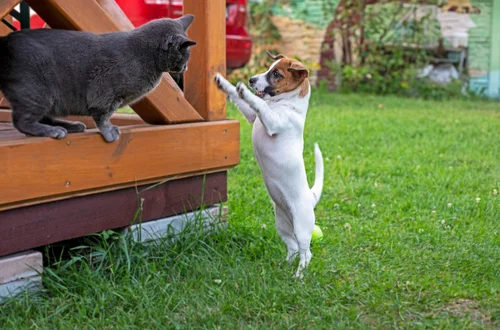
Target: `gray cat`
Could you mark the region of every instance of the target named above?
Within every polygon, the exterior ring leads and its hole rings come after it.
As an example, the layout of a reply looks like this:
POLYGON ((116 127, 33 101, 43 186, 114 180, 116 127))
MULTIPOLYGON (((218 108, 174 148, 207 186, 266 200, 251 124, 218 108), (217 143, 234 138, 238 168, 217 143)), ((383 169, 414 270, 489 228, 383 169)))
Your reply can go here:
POLYGON ((92 116, 104 139, 108 142, 117 141, 120 133, 118 127, 112 125, 109 120, 114 111, 121 107, 135 102, 155 88, 159 83, 163 72, 178 73, 185 71, 190 54, 190 47, 197 43, 189 40, 185 32, 195 18, 191 14, 177 19, 161 19, 152 21, 131 31, 102 34, 62 30, 40 29, 18 31, 0 38, 0 89, 12 106, 13 125, 23 134, 35 136, 45 136, 59 139, 65 137, 67 133, 85 131, 84 123, 59 120, 53 117, 73 115, 80 116, 92 116))

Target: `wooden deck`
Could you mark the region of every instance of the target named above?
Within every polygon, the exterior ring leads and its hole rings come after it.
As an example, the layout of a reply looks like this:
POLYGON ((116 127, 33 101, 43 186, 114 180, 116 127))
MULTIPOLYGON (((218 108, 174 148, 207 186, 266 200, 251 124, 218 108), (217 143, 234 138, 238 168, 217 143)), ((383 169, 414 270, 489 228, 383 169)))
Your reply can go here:
POLYGON ((0 154, 2 158, 0 165, 0 211, 13 208, 72 197, 92 194, 122 188, 157 182, 168 179, 224 171, 236 165, 239 161, 239 123, 235 121, 221 121, 187 124, 154 126, 148 125, 122 126, 120 140, 115 143, 105 143, 95 128, 82 133, 70 134, 63 139, 27 137, 14 130, 10 124, 2 123, 0 134, 0 154))
MULTIPOLYGON (((179 125, 153 126, 147 124, 122 126, 122 134, 118 143, 105 143, 95 128, 83 133, 71 134, 61 140, 46 138, 27 137, 16 130, 10 122, 0 122, 0 200, 0 256, 86 235, 104 230, 127 227, 133 222, 139 209, 143 210, 135 221, 146 222, 198 209, 203 205, 212 205, 227 201, 227 184, 226 171, 239 162, 239 123, 234 121, 222 121, 179 125)), ((116 124, 128 124, 141 120, 135 116, 117 114, 112 121, 116 124)), ((10 113, 0 110, 0 119, 4 119, 10 113)), ((92 122, 86 119, 88 125, 92 122)))
MULTIPOLYGON (((185 78, 185 95, 166 72, 158 88, 132 107, 138 115, 115 114, 110 121, 121 128, 120 140, 113 143, 105 143, 90 118, 67 118, 84 122, 88 128, 84 133, 69 134, 63 139, 28 137, 13 129, 8 102, 0 99, 0 256, 86 235, 108 229, 127 227, 140 215, 140 221, 144 222, 198 209, 203 205, 217 204, 227 199, 227 171, 239 163, 240 122, 226 120, 225 97, 212 83, 215 72, 225 72, 225 0, 184 0, 184 11, 197 15, 193 24, 188 31, 189 37, 198 42, 191 54, 189 70, 185 78)), ((25 0, 50 27, 101 33, 132 29, 132 24, 113 0, 70 1, 66 0, 25 0)), ((0 17, 7 15, 20 0, 0 0, 0 17)), ((0 29, 0 35, 9 32, 4 29, 0 29)))

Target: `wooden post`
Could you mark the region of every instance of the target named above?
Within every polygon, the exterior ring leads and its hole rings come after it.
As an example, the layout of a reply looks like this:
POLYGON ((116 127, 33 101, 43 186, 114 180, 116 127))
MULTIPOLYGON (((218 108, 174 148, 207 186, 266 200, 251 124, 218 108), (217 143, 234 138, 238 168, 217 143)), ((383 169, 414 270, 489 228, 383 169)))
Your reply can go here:
MULTIPOLYGON (((7 25, 2 22, 0 22, 0 36, 4 36, 8 34, 13 31, 7 26, 7 25)), ((4 20, 11 24, 12 24, 12 17, 9 15, 8 15, 4 17, 4 20)))
POLYGON ((127 17, 123 11, 114 0, 97 0, 100 6, 105 10, 107 14, 111 16, 116 24, 122 31, 133 30, 135 26, 131 22, 127 17))
POLYGON ((225 104, 226 106, 226 98, 224 94, 219 91, 213 81, 214 75, 218 72, 225 74, 226 66, 225 56, 226 48, 226 21, 225 16, 226 0, 184 0, 184 14, 193 14, 195 17, 193 24, 188 30, 188 35, 199 44, 191 49, 191 56, 185 76, 185 97, 204 119, 210 121, 226 119, 225 104))
POLYGON ((21 1, 22 0, 0 0, 0 19, 3 18, 11 12, 21 1))

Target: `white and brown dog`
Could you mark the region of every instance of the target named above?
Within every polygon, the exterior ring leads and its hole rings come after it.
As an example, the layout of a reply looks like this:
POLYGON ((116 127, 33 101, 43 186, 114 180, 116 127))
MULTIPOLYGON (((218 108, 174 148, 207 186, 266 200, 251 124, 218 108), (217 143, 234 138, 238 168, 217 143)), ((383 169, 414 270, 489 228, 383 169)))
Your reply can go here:
POLYGON ((235 87, 218 73, 214 79, 218 86, 239 109, 248 121, 253 124, 252 141, 256 158, 261 168, 266 186, 274 205, 277 231, 288 248, 287 261, 292 262, 298 253, 300 258, 297 276, 301 276, 303 270, 311 260, 310 244, 315 221, 314 209, 321 196, 324 175, 322 154, 317 144, 315 146, 316 178, 311 190, 308 185, 303 157, 304 142, 303 133, 311 90, 308 78, 308 71, 303 64, 296 60, 281 55, 275 56, 268 54, 275 60, 267 72, 252 77, 249 81, 252 88, 257 92, 255 96, 241 81, 235 87))

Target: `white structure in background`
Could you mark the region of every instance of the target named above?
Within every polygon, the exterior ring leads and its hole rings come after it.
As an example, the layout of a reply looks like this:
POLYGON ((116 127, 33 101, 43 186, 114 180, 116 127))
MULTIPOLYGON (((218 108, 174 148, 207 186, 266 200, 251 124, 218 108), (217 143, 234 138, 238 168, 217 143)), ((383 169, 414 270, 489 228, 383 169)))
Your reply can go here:
POLYGON ((459 79, 459 74, 456 68, 452 64, 446 63, 435 65, 429 65, 424 68, 418 73, 417 77, 422 78, 426 77, 430 80, 436 83, 443 84, 447 84, 454 80, 459 79))
POLYGON ((455 48, 468 46, 469 29, 477 27, 471 18, 469 14, 460 14, 453 12, 443 12, 439 11, 437 14, 437 18, 440 23, 441 27, 441 33, 444 38, 455 48))

